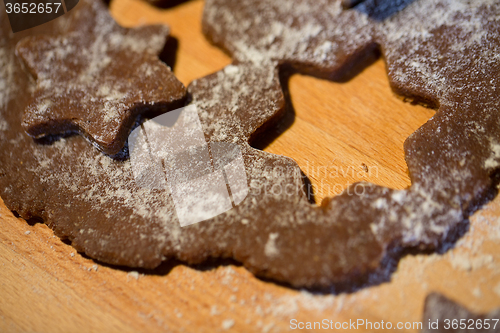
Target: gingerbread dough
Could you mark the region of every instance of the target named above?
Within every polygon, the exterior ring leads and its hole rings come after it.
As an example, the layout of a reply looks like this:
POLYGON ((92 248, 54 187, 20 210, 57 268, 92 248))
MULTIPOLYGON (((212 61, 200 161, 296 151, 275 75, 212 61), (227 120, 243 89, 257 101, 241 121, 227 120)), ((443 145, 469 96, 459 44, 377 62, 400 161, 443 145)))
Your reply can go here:
POLYGON ((25 110, 22 124, 27 133, 36 138, 72 131, 78 131, 106 153, 115 154, 121 150, 138 115, 154 110, 158 113, 163 108, 163 112, 182 105, 186 89, 174 76, 166 65, 159 60, 157 56, 162 50, 169 31, 167 27, 158 25, 131 29, 123 28, 112 22, 104 12, 90 20, 96 25, 80 24, 76 30, 62 36, 37 36, 27 38, 18 43, 16 51, 36 80, 36 87, 31 101, 25 110))
MULTIPOLYGON (((204 30, 208 37, 233 55, 234 63, 219 72, 193 82, 188 89, 196 106, 207 141, 237 143, 242 152, 250 190, 248 196, 236 207, 212 219, 180 228, 171 196, 167 190, 139 188, 135 183, 129 160, 113 158, 102 153, 80 136, 62 138, 50 144, 40 144, 24 133, 21 116, 30 105, 25 98, 37 89, 23 70, 13 51, 21 37, 10 35, 4 17, 0 18, 0 87, 8 87, 0 90, 0 194, 8 207, 27 219, 41 217, 60 238, 68 238, 77 249, 96 259, 112 264, 152 268, 173 257, 192 265, 213 257, 231 257, 241 262, 255 274, 298 287, 344 286, 373 281, 374 277, 387 277, 388 261, 409 248, 435 249, 450 241, 465 224, 468 216, 495 193, 495 172, 500 164, 500 134, 498 83, 500 44, 500 6, 494 1, 457 1, 441 0, 399 1, 397 6, 375 6, 370 0, 344 11, 340 1, 290 0, 277 3, 262 0, 240 1, 209 0, 204 13, 204 30), (440 108, 435 116, 406 140, 405 151, 413 187, 407 190, 393 190, 366 183, 355 184, 343 194, 326 200, 319 206, 310 203, 305 194, 300 169, 292 159, 255 150, 248 143, 250 138, 282 115, 285 103, 278 78, 279 65, 288 63, 305 72, 333 78, 340 76, 375 48, 380 48, 387 62, 389 79, 396 92, 440 108)), ((97 1, 83 1, 64 19, 67 24, 79 27, 78 15, 100 16, 97 1)), ((57 35, 66 33, 58 24, 27 32, 57 35)))

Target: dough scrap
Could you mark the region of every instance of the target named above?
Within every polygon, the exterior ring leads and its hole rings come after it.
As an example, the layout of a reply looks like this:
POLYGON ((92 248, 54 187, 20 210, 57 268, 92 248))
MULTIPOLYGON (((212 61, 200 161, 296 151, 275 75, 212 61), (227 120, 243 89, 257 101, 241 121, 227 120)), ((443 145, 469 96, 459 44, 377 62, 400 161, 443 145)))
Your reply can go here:
POLYGON ((424 309, 422 333, 435 332, 437 333, 442 332, 500 332, 500 327, 498 321, 500 314, 500 309, 493 310, 486 314, 477 314, 470 311, 461 305, 448 298, 443 295, 436 293, 431 293, 426 297, 424 309), (432 327, 428 326, 432 323, 432 327), (489 328, 485 328, 487 324, 489 328))

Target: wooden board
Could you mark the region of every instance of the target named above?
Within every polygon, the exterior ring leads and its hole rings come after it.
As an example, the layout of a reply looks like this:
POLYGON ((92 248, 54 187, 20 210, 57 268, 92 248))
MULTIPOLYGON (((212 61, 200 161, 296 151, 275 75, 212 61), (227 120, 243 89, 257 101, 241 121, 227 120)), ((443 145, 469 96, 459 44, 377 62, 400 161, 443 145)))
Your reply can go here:
MULTIPOLYGON (((373 322, 417 322, 421 320, 424 298, 430 291, 439 291, 477 311, 487 311, 500 306, 500 197, 472 217, 470 231, 457 244, 455 248, 443 254, 405 256, 390 281, 349 294, 315 294, 291 289, 257 279, 242 267, 228 264, 201 268, 188 267, 181 264, 164 264, 152 274, 108 267, 76 253, 74 249, 54 236, 51 230, 43 224, 28 225, 24 220, 15 218, 0 201, 0 332, 141 332, 158 331, 181 332, 285 332, 290 330, 290 320, 309 322, 326 320, 336 322, 361 319, 373 322)), ((336 83, 300 75, 293 75, 288 82, 293 110, 276 130, 280 135, 264 149, 269 152, 286 155, 295 159, 314 184, 317 203, 325 196, 336 194, 355 180, 365 180, 394 188, 404 188, 410 185, 402 146, 405 138, 433 115, 433 111, 405 103, 393 95, 389 88, 383 61, 379 60, 347 83, 336 83)), ((184 84, 220 69, 231 62, 230 58, 205 40, 200 27, 203 2, 191 1, 170 9, 157 9, 137 0, 115 0, 111 6, 112 13, 119 23, 126 26, 150 23, 167 23, 179 43, 174 72, 184 84)))

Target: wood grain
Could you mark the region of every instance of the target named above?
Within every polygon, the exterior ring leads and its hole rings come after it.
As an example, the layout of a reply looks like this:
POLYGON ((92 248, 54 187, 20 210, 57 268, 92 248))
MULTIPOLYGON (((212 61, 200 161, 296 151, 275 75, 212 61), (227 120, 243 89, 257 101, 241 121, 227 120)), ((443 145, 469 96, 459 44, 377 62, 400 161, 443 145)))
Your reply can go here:
MULTIPOLYGON (((294 318, 302 322, 328 320, 341 322, 359 319, 390 322, 416 322, 421 320, 424 297, 431 291, 439 291, 477 311, 485 311, 500 306, 500 201, 498 198, 471 219, 471 230, 453 249, 444 254, 406 256, 399 264, 390 281, 349 294, 315 294, 291 289, 257 279, 242 267, 224 264, 194 268, 178 264, 165 264, 153 272, 139 272, 103 265, 83 256, 54 236, 48 227, 41 224, 29 225, 23 220, 14 217, 0 200, 0 332, 148 332, 160 331, 177 332, 285 332, 290 330, 290 320, 294 318)), ((335 83, 296 74, 290 78, 289 89, 295 113, 292 124, 276 139, 264 150, 293 157, 316 185, 316 199, 337 193, 341 186, 356 180, 365 180, 395 188, 403 188, 409 185, 402 147, 405 138, 432 116, 433 111, 404 103, 395 97, 389 89, 383 62, 377 61, 348 83, 335 83)), ((161 10, 135 0, 115 0, 111 6, 112 15, 122 24, 128 26, 149 23, 165 23, 170 25, 179 45, 174 72, 184 84, 220 69, 231 62, 229 58, 202 37, 200 25, 203 2, 191 1, 170 9, 161 10)))
POLYGON ((315 196, 318 203, 326 196, 338 195, 350 184, 356 181, 367 181, 392 188, 403 189, 411 185, 404 158, 403 141, 434 114, 433 110, 403 102, 392 93, 385 72, 383 60, 379 60, 347 83, 337 83, 297 74, 290 78, 289 87, 295 118, 290 127, 268 146, 264 150, 274 153, 286 155, 295 159, 305 174, 308 175, 313 185, 315 196))

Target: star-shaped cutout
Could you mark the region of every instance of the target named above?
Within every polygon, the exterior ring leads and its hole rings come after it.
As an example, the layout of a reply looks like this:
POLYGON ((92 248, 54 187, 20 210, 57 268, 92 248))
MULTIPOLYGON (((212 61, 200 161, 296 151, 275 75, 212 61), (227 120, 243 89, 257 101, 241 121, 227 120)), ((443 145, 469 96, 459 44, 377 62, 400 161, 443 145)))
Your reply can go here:
POLYGON ((16 50, 26 67, 36 79, 36 87, 31 101, 25 110, 22 126, 30 136, 38 138, 70 131, 78 131, 105 153, 114 154, 122 149, 129 133, 139 114, 148 113, 158 114, 181 106, 185 96, 185 87, 175 77, 168 67, 157 58, 162 49, 169 32, 167 27, 158 25, 129 29, 118 26, 104 9, 90 16, 94 22, 83 22, 80 30, 76 29, 65 35, 55 37, 45 36, 30 37, 19 42, 16 50))

